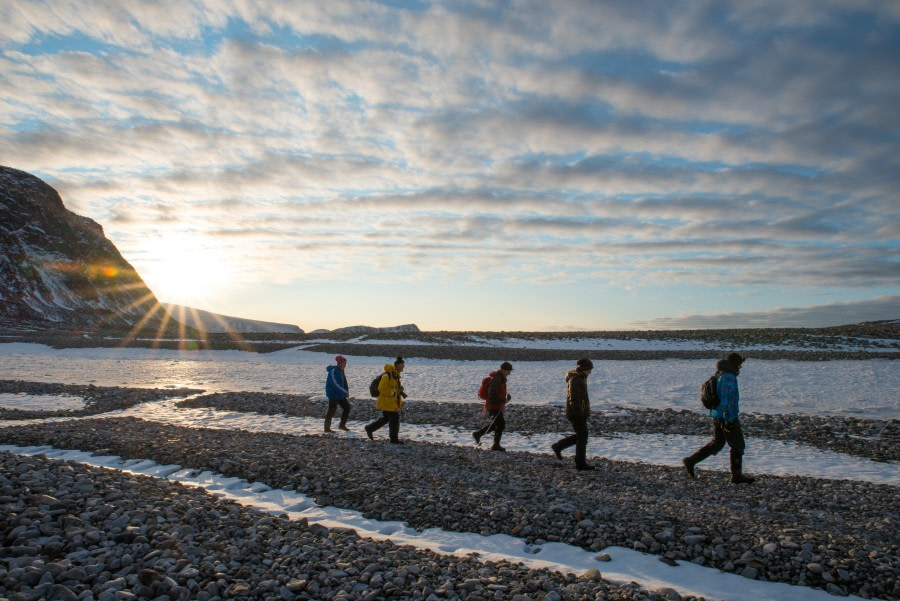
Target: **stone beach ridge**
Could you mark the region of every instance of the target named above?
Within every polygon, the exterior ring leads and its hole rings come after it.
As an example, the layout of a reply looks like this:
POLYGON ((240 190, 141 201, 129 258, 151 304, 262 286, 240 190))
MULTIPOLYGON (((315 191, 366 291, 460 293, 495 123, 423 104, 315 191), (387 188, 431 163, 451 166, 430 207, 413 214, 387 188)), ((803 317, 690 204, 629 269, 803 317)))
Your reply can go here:
MULTIPOLYGON (((886 599, 900 598, 897 531, 900 508, 896 487, 857 482, 769 476, 746 488, 727 485, 725 473, 705 472, 700 481, 689 481, 679 469, 597 459, 598 471, 582 478, 550 457, 524 453, 495 454, 474 449, 411 442, 399 447, 363 439, 181 428, 122 417, 0 427, 0 443, 27 446, 45 444, 213 471, 300 492, 325 505, 353 508, 372 518, 404 521, 417 528, 433 527, 486 534, 502 532, 534 542, 561 541, 595 551, 614 544, 656 554, 664 561, 687 560, 749 577, 822 588, 834 593, 886 599)), ((0 573, 0 582, 8 599, 30 599, 43 581, 45 595, 53 588, 59 598, 114 599, 141 589, 147 598, 466 599, 542 599, 664 599, 676 596, 588 579, 412 551, 384 543, 354 540, 352 533, 312 528, 240 509, 216 509, 223 515, 238 511, 240 520, 209 520, 190 508, 222 504, 208 495, 190 503, 176 501, 182 492, 155 502, 134 498, 106 500, 97 483, 92 469, 27 458, 4 457, 5 466, 0 479, 0 505, 8 517, 0 529, 5 564, 24 571, 0 573), (44 544, 46 526, 36 527, 33 521, 83 519, 100 507, 112 517, 84 530, 80 550, 67 550, 67 537, 44 544), (285 551, 262 559, 260 538, 276 537, 285 551), (172 515, 177 525, 167 531, 147 511, 172 515), (95 573, 99 554, 120 568, 95 573), (76 566, 86 573, 81 582, 60 578, 76 566), (215 539, 217 552, 203 545, 215 539)), ((897 420, 885 421, 808 417, 801 430, 818 433, 827 448, 896 462, 897 420), (865 444, 845 447, 841 441, 862 440, 865 444)), ((238 411, 261 411, 321 417, 324 405, 301 396, 260 393, 226 393, 193 397, 182 403, 238 411)), ((694 413, 674 411, 624 410, 613 416, 596 416, 598 431, 646 431, 697 433, 694 413)), ((472 410, 454 403, 411 403, 405 421, 471 427, 472 410)), ((560 408, 510 406, 510 420, 518 431, 556 431, 560 408)), ((747 435, 772 437, 796 431, 799 417, 760 416, 747 422, 758 431, 747 435)), ((119 398, 122 408, 153 399, 158 392, 82 386, 97 399, 119 398)), ((0 392, 73 394, 69 385, 1 381, 0 392)), ((109 490, 161 490, 174 484, 124 485, 109 490)), ((85 412, 106 412, 116 403, 108 401, 87 404, 85 412)), ((361 419, 371 403, 357 402, 353 408, 361 419)), ((194 391, 174 391, 167 396, 183 396, 194 391)))
POLYGON ((746 349, 754 359, 786 359, 804 361, 900 359, 900 321, 869 322, 835 327, 811 328, 744 328, 701 330, 657 330, 546 332, 483 332, 441 331, 399 332, 299 334, 252 334, 239 337, 227 334, 207 334, 192 338, 164 338, 153 332, 132 333, 100 330, 92 332, 13 327, 0 321, 0 337, 7 342, 27 342, 43 344, 56 348, 91 348, 122 347, 133 348, 235 350, 264 353, 302 346, 307 350, 317 352, 389 357, 399 353, 409 357, 436 359, 533 361, 568 360, 584 355, 601 360, 707 359, 720 357, 725 350, 746 349), (539 348, 544 344, 560 340, 583 341, 662 343, 663 348, 656 350, 632 350, 598 349, 591 345, 585 350, 549 348, 539 348), (672 343, 699 346, 708 350, 680 350, 664 347, 672 343), (517 348, 522 341, 535 348, 517 348))
MULTIPOLYGON (((24 420, 58 417, 80 417, 129 408, 144 402, 175 397, 192 397, 178 403, 179 407, 196 408, 207 407, 223 411, 254 412, 262 414, 322 418, 327 404, 304 395, 258 392, 229 392, 205 394, 195 389, 147 389, 39 383, 0 379, 0 393, 81 395, 88 403, 78 411, 41 411, 0 409, 0 420, 24 420)), ((745 413, 740 420, 748 437, 798 441, 822 449, 869 458, 876 461, 900 461, 900 420, 881 420, 852 417, 759 414, 745 413)), ((708 418, 690 410, 616 408, 609 412, 595 412, 590 423, 592 432, 608 434, 619 433, 706 435, 709 431, 708 418)), ((402 416, 405 423, 471 428, 475 417, 481 410, 481 403, 429 402, 408 402, 402 416)), ((570 425, 560 407, 511 404, 506 409, 516 431, 525 434, 566 432, 570 425)), ((370 422, 380 415, 370 399, 352 399, 354 419, 370 422)))
POLYGON ((204 392, 196 389, 147 389, 124 387, 100 387, 90 384, 86 385, 34 383, 17 380, 0 380, 0 393, 40 395, 71 395, 80 397, 85 400, 84 408, 76 410, 37 411, 5 408, 0 408, 0 420, 24 420, 60 417, 81 417, 129 408, 139 404, 168 398, 189 396, 204 392))
MULTIPOLYGON (((900 461, 900 420, 881 420, 852 417, 750 414, 741 415, 742 427, 748 437, 798 441, 822 449, 869 458, 878 461, 900 461)), ((615 433, 709 435, 709 418, 695 411, 671 409, 638 409, 618 407, 608 412, 594 412, 590 422, 590 431, 607 435, 615 433)), ((302 395, 256 392, 224 392, 196 396, 179 402, 177 406, 193 408, 210 407, 218 410, 320 418, 326 410, 326 403, 302 395)), ((406 404, 403 411, 403 421, 411 424, 434 425, 471 429, 482 407, 481 403, 419 402, 414 401, 406 404)), ((552 433, 567 431, 571 428, 562 407, 513 404, 507 406, 507 418, 516 432, 524 434, 552 433)), ((356 399, 353 403, 353 419, 370 422, 380 415, 371 399, 356 399)))
POLYGON ((620 586, 603 581, 596 573, 584 579, 506 562, 483 562, 474 557, 456 557, 359 537, 353 530, 309 525, 305 519, 289 520, 220 499, 202 490, 166 481, 68 462, 0 453, 0 532, 5 538, 0 554, 0 598, 16 601, 44 599, 51 601, 153 599, 157 600, 276 599, 464 599, 538 599, 549 601, 579 598, 636 601, 649 598, 637 585, 620 586))
MULTIPOLYGON (((585 356, 593 360, 622 361, 644 361, 670 359, 718 359, 723 355, 723 350, 620 350, 511 348, 472 346, 457 346, 418 344, 409 345, 391 344, 318 343, 304 346, 305 351, 332 354, 346 354, 355 356, 388 357, 400 354, 406 358, 470 361, 482 360, 497 361, 571 361, 578 357, 585 356)), ((900 359, 900 353, 888 351, 799 350, 760 349, 752 351, 752 358, 761 360, 825 361, 842 360, 900 359)))

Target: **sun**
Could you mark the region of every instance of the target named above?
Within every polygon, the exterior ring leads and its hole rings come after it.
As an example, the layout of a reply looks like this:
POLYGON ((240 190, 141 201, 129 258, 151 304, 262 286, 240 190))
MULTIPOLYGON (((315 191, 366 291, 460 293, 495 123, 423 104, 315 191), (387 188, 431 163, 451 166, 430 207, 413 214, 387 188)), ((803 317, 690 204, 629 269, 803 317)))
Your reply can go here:
POLYGON ((207 249, 177 248, 155 253, 152 260, 148 262, 142 277, 160 302, 170 303, 198 308, 211 307, 218 295, 232 284, 233 277, 229 259, 223 255, 207 249))

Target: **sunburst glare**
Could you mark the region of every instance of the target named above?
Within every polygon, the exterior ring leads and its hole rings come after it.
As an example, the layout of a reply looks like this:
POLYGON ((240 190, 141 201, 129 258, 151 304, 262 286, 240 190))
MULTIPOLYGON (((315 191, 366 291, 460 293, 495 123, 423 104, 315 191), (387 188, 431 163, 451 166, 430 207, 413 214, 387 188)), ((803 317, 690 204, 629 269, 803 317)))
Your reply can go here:
POLYGON ((159 244, 162 250, 158 248, 145 254, 150 258, 142 268, 141 272, 147 285, 161 301, 201 308, 214 302, 216 295, 229 287, 232 279, 231 261, 225 255, 206 248, 192 248, 177 244, 170 245, 163 242, 159 244))

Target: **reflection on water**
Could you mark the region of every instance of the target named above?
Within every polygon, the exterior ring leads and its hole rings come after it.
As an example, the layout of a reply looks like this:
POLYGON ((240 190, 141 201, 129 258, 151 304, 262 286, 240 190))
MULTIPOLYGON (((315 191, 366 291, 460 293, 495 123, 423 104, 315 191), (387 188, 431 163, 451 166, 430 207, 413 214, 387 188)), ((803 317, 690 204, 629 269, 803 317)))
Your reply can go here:
POLYGON ((323 365, 283 365, 250 360, 230 361, 171 359, 122 359, 48 356, 43 354, 11 355, 0 354, 0 377, 7 379, 20 379, 32 381, 156 388, 200 388, 210 391, 265 391, 307 394, 322 388, 325 374, 323 365))

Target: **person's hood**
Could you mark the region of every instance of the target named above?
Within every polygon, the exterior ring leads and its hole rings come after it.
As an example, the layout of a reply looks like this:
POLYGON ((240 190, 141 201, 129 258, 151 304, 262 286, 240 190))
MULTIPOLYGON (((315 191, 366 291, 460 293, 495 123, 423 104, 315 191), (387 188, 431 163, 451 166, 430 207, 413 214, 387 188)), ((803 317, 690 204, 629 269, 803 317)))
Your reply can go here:
POLYGON ((394 364, 390 363, 392 364, 385 364, 384 369, 384 371, 392 375, 392 376, 396 376, 399 375, 394 364))
POLYGON ((576 368, 571 370, 567 372, 566 377, 567 383, 572 377, 576 377, 585 378, 587 377, 585 373, 581 371, 576 368))
POLYGON ((330 374, 333 370, 338 369, 339 369, 338 366, 334 365, 328 365, 326 368, 327 372, 330 374))

